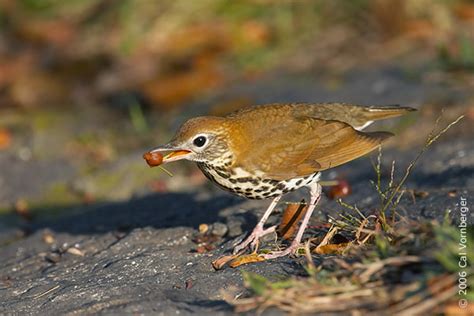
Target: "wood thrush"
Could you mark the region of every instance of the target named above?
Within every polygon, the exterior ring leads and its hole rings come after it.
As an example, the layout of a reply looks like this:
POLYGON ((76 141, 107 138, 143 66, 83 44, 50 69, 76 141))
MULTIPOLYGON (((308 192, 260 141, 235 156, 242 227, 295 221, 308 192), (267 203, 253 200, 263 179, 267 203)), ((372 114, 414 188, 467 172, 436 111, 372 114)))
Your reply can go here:
POLYGON ((282 196, 287 193, 302 187, 308 187, 311 195, 310 203, 296 236, 289 247, 284 250, 262 255, 267 259, 284 256, 297 250, 308 222, 321 194, 320 172, 343 164, 366 154, 377 148, 383 141, 393 135, 386 132, 360 132, 374 121, 399 116, 415 110, 409 107, 387 106, 362 106, 338 103, 325 103, 317 104, 296 103, 292 104, 272 104, 253 107, 241 110, 224 117, 215 117, 209 116, 193 118, 184 123, 170 142, 151 151, 148 155, 169 151, 163 158, 162 164, 183 159, 195 161, 206 177, 222 188, 240 196, 252 199, 274 198, 272 202, 248 238, 234 248, 234 254, 251 245, 254 250, 257 246, 259 238, 274 231, 276 227, 264 228, 264 224, 282 196))

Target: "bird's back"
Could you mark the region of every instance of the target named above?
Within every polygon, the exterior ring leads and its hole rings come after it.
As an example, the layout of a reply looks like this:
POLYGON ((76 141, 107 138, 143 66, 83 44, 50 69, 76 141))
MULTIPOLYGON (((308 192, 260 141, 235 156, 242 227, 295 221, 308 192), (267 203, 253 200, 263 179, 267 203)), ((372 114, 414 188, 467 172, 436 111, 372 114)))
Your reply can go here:
POLYGON ((358 130, 372 121, 401 115, 414 109, 409 108, 390 106, 386 107, 376 106, 367 107, 338 103, 323 103, 317 104, 295 103, 293 104, 272 104, 248 108, 231 114, 227 118, 232 130, 232 147, 239 165, 247 170, 262 172, 274 179, 289 179, 293 177, 306 176, 310 174, 337 166, 369 153, 392 134, 384 132, 366 133, 358 130))
POLYGON ((228 117, 246 122, 251 121, 253 122, 270 120, 277 121, 286 117, 310 117, 325 120, 334 120, 346 123, 358 130, 361 129, 374 121, 400 116, 415 110, 409 107, 401 107, 396 105, 384 106, 365 106, 343 103, 290 103, 288 104, 271 104, 256 106, 244 109, 231 114, 228 117))
POLYGON ((183 133, 187 134, 203 128, 213 122, 211 130, 225 140, 231 158, 229 164, 216 166, 212 161, 198 163, 199 167, 209 179, 225 189, 248 198, 268 198, 278 196, 318 181, 320 172, 353 160, 370 152, 392 134, 384 132, 365 133, 358 130, 372 121, 401 115, 413 109, 392 106, 386 107, 373 106, 369 107, 338 103, 323 103, 317 104, 295 103, 293 104, 271 104, 243 109, 224 118, 199 118, 187 123, 189 128, 183 128, 183 133))

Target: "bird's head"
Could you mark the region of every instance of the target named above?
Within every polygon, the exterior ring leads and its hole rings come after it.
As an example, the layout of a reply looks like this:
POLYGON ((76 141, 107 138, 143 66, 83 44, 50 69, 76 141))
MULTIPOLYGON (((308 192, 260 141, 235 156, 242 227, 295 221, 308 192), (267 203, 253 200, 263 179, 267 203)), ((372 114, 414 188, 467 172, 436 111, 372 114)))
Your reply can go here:
POLYGON ((213 164, 220 164, 224 160, 230 158, 225 155, 229 153, 228 128, 225 117, 199 117, 188 120, 181 126, 171 141, 166 144, 153 149, 150 153, 159 152, 167 153, 163 158, 163 163, 166 163, 184 159, 192 161, 213 164))

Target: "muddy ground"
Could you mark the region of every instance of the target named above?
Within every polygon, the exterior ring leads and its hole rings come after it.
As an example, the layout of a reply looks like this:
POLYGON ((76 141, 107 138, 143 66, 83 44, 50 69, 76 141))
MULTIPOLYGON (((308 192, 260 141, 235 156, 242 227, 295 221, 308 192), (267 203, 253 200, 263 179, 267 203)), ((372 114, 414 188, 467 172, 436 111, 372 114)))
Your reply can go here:
MULTIPOLYGON (((124 193, 101 202, 49 204, 55 214, 30 221, 14 219, 11 213, 0 214, 0 313, 60 314, 69 313, 143 313, 172 314, 211 313, 221 315, 232 313, 232 307, 223 300, 223 292, 233 287, 243 296, 246 292, 242 283, 242 270, 255 272, 273 279, 281 279, 293 274, 305 274, 301 258, 286 258, 216 271, 211 267, 211 261, 228 252, 255 224, 269 201, 248 201, 230 195, 202 182, 186 188, 188 173, 177 174, 173 190, 156 193, 121 178, 111 186, 124 193), (222 223, 220 234, 226 233, 215 242, 216 249, 199 253, 195 242, 199 225, 222 223)), ((445 124, 460 114, 471 111, 470 115, 432 146, 419 162, 406 184, 407 188, 426 193, 414 199, 407 193, 399 208, 401 214, 418 220, 441 219, 447 214, 456 220, 459 197, 470 198, 474 191, 474 144, 472 140, 472 91, 451 83, 429 83, 406 76, 403 69, 388 67, 380 69, 357 71, 342 77, 336 88, 310 76, 269 76, 251 84, 239 84, 222 93, 230 97, 249 96, 256 103, 296 101, 341 101, 366 104, 404 104, 422 109, 417 115, 395 123, 379 124, 374 129, 392 129, 400 136, 386 146, 383 158, 386 178, 392 158, 397 161, 397 176, 401 176, 409 163, 423 146, 423 142, 442 107, 446 107, 445 124)), ((46 158, 24 162, 13 153, 0 155, 0 183, 2 205, 10 205, 20 197, 35 199, 53 182, 76 183, 81 176, 77 166, 63 159, 46 158), (19 191, 26 178, 31 179, 24 190, 19 191)), ((344 201, 356 204, 367 213, 373 212, 378 204, 378 195, 368 181, 376 176, 369 159, 363 158, 324 174, 325 179, 344 178, 351 184, 352 192, 344 201)), ((141 153, 167 139, 159 139, 140 150, 134 150, 114 161, 107 169, 111 173, 135 163, 146 172, 162 179, 167 177, 147 168, 141 160, 141 153)), ((336 217, 341 207, 324 196, 312 221, 313 226, 326 222, 329 214, 336 217)), ((169 126, 175 125, 184 117, 206 112, 211 99, 190 107, 169 126)), ((287 196, 286 201, 298 201, 307 193, 302 190, 287 196)), ((283 208, 282 203, 269 221, 277 224, 283 208)), ((315 256, 315 260, 324 260, 324 256, 315 256)), ((472 212, 468 221, 474 224, 472 212)))

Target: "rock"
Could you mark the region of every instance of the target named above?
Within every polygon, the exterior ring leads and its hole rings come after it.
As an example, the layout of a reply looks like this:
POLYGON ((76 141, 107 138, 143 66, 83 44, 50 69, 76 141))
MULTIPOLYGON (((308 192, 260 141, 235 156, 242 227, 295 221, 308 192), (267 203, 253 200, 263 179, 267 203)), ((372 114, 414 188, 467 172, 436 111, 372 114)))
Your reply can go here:
POLYGON ((236 237, 243 234, 242 225, 243 223, 241 219, 239 218, 234 217, 230 217, 227 221, 228 232, 228 236, 232 238, 236 237))
POLYGON ((211 229, 212 234, 216 235, 217 236, 222 237, 226 235, 228 231, 228 227, 224 223, 218 222, 212 224, 212 231, 211 229))

